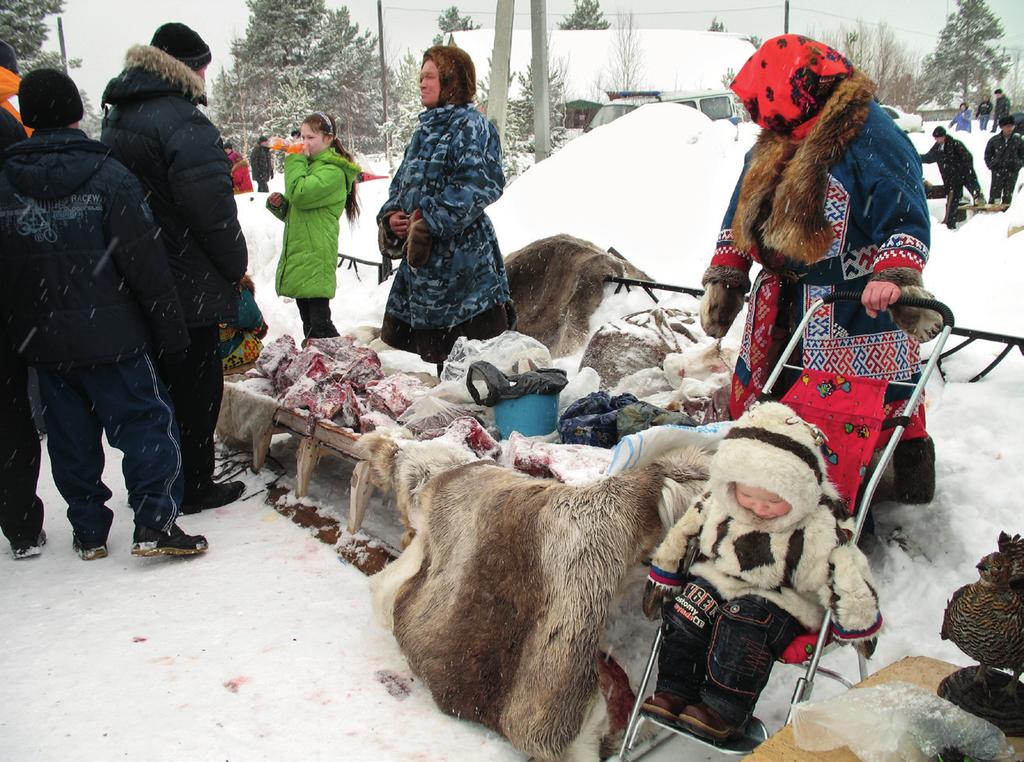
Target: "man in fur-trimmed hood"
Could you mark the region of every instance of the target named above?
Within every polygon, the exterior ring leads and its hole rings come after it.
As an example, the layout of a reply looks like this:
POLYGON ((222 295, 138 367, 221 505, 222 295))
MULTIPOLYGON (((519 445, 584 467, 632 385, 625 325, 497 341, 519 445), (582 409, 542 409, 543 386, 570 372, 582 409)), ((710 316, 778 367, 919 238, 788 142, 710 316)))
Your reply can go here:
MULTIPOLYGON (((767 40, 738 73, 732 87, 762 130, 746 161, 723 221, 717 248, 702 281, 707 291, 701 305, 702 326, 710 336, 724 337, 742 307, 753 262, 762 265, 751 292, 739 361, 734 374, 730 406, 734 419, 756 400, 769 373, 805 309, 816 298, 838 290, 861 293, 861 303, 841 302, 819 309, 810 321, 791 363, 810 369, 896 381, 918 380, 919 343, 935 336, 942 324, 936 312, 893 305, 900 296, 925 296, 921 274, 928 257, 930 221, 922 184, 920 158, 908 139, 874 101, 875 85, 836 50, 798 35, 784 35, 767 40)), ((902 502, 929 502, 934 490, 934 448, 925 431, 923 406, 917 407, 894 461, 902 502)), ((887 416, 901 415, 911 391, 907 387, 891 387, 885 399, 887 416)))
POLYGON ((657 693, 644 704, 647 710, 685 724, 698 733, 723 741, 746 723, 776 661, 795 636, 820 627, 827 605, 833 613, 832 633, 839 639, 862 641, 873 639, 882 623, 867 561, 853 541, 853 523, 826 472, 821 434, 782 403, 762 403, 743 415, 723 440, 711 462, 707 491, 691 505, 655 552, 644 598, 644 612, 649 616, 663 615, 664 641, 660 655, 657 693), (697 542, 696 558, 689 568, 684 568, 691 539, 697 542))
POLYGON ((181 362, 160 362, 160 370, 173 400, 180 432, 185 483, 182 511, 189 513, 226 504, 239 497, 244 488, 242 482, 213 483, 213 435, 224 389, 219 347, 219 323, 233 323, 237 313, 238 283, 247 269, 247 246, 239 225, 228 160, 223 150, 219 131, 196 106, 205 103, 205 70, 211 59, 210 49, 198 34, 185 24, 173 22, 158 27, 149 45, 134 45, 126 54, 125 69, 107 85, 101 101, 109 110, 104 116, 101 141, 140 180, 160 231, 189 333, 190 345, 181 362))

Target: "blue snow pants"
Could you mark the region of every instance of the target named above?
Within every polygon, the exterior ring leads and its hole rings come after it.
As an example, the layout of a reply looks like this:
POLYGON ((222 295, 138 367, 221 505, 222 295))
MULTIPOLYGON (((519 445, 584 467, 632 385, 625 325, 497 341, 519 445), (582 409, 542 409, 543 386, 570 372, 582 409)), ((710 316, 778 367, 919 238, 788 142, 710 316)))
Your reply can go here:
POLYGON ((175 521, 180 508, 183 489, 179 435, 170 398, 147 352, 133 358, 108 364, 62 370, 39 369, 39 380, 48 435, 47 443, 55 485, 68 505, 67 515, 78 538, 87 544, 105 543, 114 515, 106 505, 112 494, 102 480, 104 452, 101 434, 105 432, 108 442, 123 453, 122 470, 136 524, 163 531, 175 521))

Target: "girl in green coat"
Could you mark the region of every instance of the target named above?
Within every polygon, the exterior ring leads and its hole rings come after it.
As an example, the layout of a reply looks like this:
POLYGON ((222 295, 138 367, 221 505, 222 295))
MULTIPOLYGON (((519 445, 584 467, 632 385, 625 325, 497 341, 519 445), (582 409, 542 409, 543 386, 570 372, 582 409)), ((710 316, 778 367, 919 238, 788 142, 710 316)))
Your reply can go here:
POLYGON ((361 170, 338 140, 334 119, 322 112, 316 112, 305 119, 300 126, 301 143, 290 145, 284 162, 285 194, 273 193, 267 198, 268 209, 285 222, 284 244, 276 275, 276 290, 279 295, 295 298, 302 322, 304 338, 321 338, 339 336, 330 315, 330 300, 335 295, 340 219, 343 210, 351 223, 359 213, 355 183, 361 170))

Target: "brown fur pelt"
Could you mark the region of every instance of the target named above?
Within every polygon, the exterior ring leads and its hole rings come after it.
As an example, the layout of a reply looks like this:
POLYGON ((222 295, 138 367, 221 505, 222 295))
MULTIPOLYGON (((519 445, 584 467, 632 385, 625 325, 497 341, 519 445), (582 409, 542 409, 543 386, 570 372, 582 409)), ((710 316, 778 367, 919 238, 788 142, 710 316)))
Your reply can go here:
POLYGON ((411 434, 404 429, 389 429, 384 431, 375 431, 361 437, 357 446, 363 459, 370 464, 370 483, 379 490, 386 492, 393 490, 401 520, 405 529, 401 541, 401 547, 406 549, 421 524, 415 497, 430 478, 448 469, 474 461, 477 457, 466 448, 443 440, 418 441, 411 439, 411 434))
POLYGON ((482 723, 537 760, 597 760, 600 738, 608 732, 607 710, 599 692, 596 660, 609 608, 628 571, 646 557, 670 524, 704 488, 709 456, 699 449, 690 448, 668 455, 645 468, 614 476, 582 488, 532 477, 480 461, 448 470, 430 479, 417 493, 422 528, 399 559, 371 580, 375 610, 382 624, 391 628, 413 671, 426 683, 439 707, 454 716, 482 723))
POLYGON ((733 220, 733 233, 736 245, 741 250, 752 251, 758 243, 796 262, 812 264, 823 258, 832 243, 834 232, 824 217, 823 204, 830 169, 842 156, 864 125, 876 87, 866 75, 856 72, 838 84, 820 114, 817 122, 802 141, 794 142, 786 135, 767 130, 761 132, 754 147, 733 220), (772 203, 779 198, 783 203, 772 203))
POLYGON ((206 105, 205 81, 194 71, 177 59, 160 49, 149 45, 134 45, 127 51, 125 59, 125 69, 140 68, 154 74, 167 81, 180 87, 182 93, 194 102, 206 105))
POLYGON ((571 354, 582 346, 588 335, 590 318, 603 299, 606 276, 626 277, 647 280, 651 279, 623 258, 601 250, 591 242, 561 234, 536 241, 509 255, 505 263, 512 298, 517 310, 517 330, 540 341, 548 347, 553 358, 571 354))

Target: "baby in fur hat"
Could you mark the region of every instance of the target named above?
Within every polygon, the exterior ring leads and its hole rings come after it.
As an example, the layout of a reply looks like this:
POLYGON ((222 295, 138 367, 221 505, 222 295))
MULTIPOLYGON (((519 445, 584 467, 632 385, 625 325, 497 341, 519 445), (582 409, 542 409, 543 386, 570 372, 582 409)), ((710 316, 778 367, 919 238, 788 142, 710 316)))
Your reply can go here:
POLYGON ((872 652, 882 616, 866 559, 853 541, 853 521, 827 474, 821 450, 822 435, 783 404, 763 402, 746 412, 728 433, 711 461, 707 491, 690 506, 655 552, 644 596, 644 611, 651 619, 662 613, 663 636, 656 693, 644 703, 644 709, 685 726, 694 733, 720 742, 734 735, 748 722, 774 663, 797 635, 819 628, 827 605, 832 609, 832 636, 853 642, 866 656, 872 652), (692 564, 686 568, 690 542, 697 547, 692 564))

